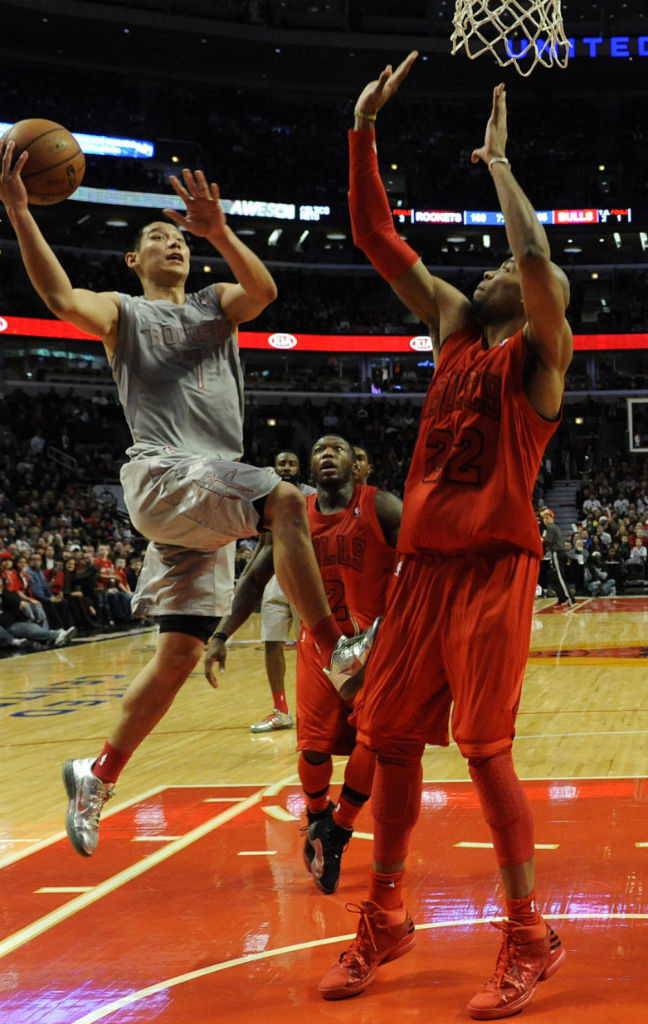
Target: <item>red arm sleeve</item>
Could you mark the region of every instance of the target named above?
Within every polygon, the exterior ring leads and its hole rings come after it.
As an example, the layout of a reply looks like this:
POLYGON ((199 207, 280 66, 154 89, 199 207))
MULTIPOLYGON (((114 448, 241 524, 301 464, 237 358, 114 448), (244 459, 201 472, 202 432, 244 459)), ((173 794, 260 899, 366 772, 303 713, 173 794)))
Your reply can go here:
POLYGON ((364 130, 359 131, 349 130, 350 182, 348 197, 354 243, 362 250, 381 276, 390 281, 415 264, 419 256, 397 233, 386 193, 379 172, 374 131, 364 130))

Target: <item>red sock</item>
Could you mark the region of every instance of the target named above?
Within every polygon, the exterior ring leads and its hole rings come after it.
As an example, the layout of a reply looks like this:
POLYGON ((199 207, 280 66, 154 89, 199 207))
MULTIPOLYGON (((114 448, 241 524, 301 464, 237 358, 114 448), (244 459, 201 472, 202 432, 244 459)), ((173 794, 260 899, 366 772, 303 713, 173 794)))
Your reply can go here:
POLYGON ((273 699, 273 705, 274 709, 283 713, 288 714, 288 708, 285 690, 280 690, 278 691, 272 691, 273 699))
POLYGON ((106 784, 115 784, 120 774, 132 755, 118 750, 112 746, 109 742, 106 742, 102 752, 94 764, 92 770, 96 777, 106 784))
POLYGON ((404 909, 402 888, 405 871, 388 874, 379 873, 372 869, 370 875, 369 900, 374 902, 386 910, 397 910, 404 909))
POLYGON ((525 926, 529 926, 539 923, 540 919, 540 915, 537 909, 535 891, 534 889, 527 897, 521 898, 506 898, 507 915, 509 919, 525 926))
POLYGON ((343 788, 333 813, 333 820, 340 826, 348 830, 353 829, 356 818, 369 796, 365 796, 360 803, 354 799, 350 799, 347 793, 343 788))
POLYGON ((331 614, 318 622, 310 631, 314 641, 319 651, 325 665, 329 664, 332 652, 338 640, 343 635, 333 615, 331 614))

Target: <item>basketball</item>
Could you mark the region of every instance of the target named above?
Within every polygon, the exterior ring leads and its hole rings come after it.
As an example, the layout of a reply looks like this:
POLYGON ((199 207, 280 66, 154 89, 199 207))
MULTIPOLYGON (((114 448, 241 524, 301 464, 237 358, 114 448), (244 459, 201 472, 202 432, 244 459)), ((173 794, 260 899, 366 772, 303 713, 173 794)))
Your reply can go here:
POLYGON ((15 143, 14 163, 25 149, 29 152, 29 157, 22 171, 22 176, 28 195, 29 203, 35 205, 51 205, 65 200, 77 189, 83 179, 85 168, 85 157, 76 139, 65 127, 53 121, 39 118, 28 118, 15 123, 1 138, 0 153, 4 153, 5 144, 12 139, 15 143))

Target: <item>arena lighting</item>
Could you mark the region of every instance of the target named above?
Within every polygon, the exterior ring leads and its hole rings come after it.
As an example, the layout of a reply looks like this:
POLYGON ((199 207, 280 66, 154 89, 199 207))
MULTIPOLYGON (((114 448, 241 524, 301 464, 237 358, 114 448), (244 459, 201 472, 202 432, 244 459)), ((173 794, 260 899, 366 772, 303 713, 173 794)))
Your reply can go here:
MULTIPOLYGON (((80 202, 118 206, 159 209, 168 208, 184 210, 186 203, 175 194, 87 187, 82 185, 68 199, 80 202)), ((221 199, 221 205, 226 215, 248 217, 266 217, 275 220, 296 220, 296 204, 270 202, 241 199, 221 199)))
MULTIPOLYGON (((92 134, 72 132, 83 152, 90 155, 118 157, 133 157, 147 159, 152 158, 155 154, 155 144, 149 141, 92 134)), ((0 122, 0 135, 12 127, 12 123, 0 122)))
MULTIPOLYGON (((432 353, 432 339, 426 335, 331 335, 278 332, 273 333, 241 331, 238 337, 240 349, 287 351, 317 351, 339 353, 377 353, 387 355, 400 353, 423 354, 427 352, 432 353)), ((94 341, 99 343, 99 338, 86 333, 68 322, 50 319, 6 316, 0 315, 0 338, 20 337, 94 341)), ((648 333, 634 334, 583 334, 574 336, 574 348, 578 351, 616 351, 648 348, 648 333)))

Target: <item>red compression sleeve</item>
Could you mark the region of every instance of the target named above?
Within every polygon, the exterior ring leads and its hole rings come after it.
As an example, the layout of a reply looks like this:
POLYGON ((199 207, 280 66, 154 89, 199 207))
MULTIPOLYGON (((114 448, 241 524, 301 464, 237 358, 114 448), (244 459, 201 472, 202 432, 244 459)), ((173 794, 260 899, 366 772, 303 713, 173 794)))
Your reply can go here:
POLYGON ((534 856, 534 817, 528 797, 515 772, 510 749, 487 759, 470 759, 468 763, 471 777, 475 785, 485 819, 491 831, 497 862, 503 868, 525 863, 534 856))
POLYGON ((389 282, 415 264, 419 256, 397 233, 386 193, 380 176, 375 145, 375 132, 368 130, 349 130, 350 169, 350 184, 348 196, 354 242, 364 253, 379 273, 389 282))

